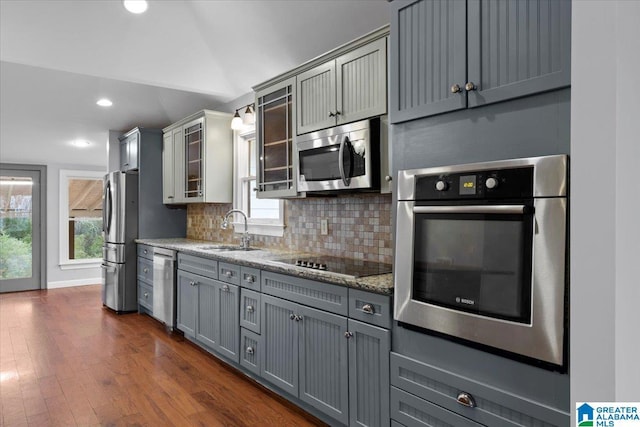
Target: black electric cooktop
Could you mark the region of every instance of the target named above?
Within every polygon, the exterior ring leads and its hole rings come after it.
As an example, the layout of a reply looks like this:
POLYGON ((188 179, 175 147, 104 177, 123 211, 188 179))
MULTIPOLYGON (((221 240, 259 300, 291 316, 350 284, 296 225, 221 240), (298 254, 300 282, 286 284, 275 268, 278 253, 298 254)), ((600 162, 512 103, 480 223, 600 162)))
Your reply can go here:
POLYGON ((275 259, 273 261, 307 268, 315 270, 326 271, 356 277, 361 277, 384 274, 392 272, 392 265, 388 264, 372 261, 320 255, 312 257, 297 257, 293 256, 275 259))

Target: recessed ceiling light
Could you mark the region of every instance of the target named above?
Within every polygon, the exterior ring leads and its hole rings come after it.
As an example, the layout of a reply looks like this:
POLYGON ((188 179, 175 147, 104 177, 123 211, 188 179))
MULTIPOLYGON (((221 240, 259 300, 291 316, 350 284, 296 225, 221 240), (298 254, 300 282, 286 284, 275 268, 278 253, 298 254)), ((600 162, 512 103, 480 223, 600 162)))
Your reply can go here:
POLYGON ((113 105, 112 101, 111 101, 108 99, 104 98, 97 100, 96 104, 103 107, 109 107, 113 105))
POLYGON ((71 145, 81 148, 85 148, 91 145, 91 142, 86 140, 79 139, 77 140, 71 141, 71 145))
POLYGON ((147 10, 148 6, 148 4, 146 0, 124 0, 123 3, 125 8, 130 12, 135 14, 139 14, 143 13, 147 10))

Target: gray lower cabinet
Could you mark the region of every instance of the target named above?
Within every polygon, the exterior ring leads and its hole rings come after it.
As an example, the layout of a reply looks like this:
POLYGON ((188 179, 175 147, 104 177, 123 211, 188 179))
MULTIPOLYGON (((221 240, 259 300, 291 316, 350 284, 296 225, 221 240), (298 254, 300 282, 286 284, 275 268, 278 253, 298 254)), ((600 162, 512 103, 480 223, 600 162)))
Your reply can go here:
POLYGON ((455 1, 433 0, 396 0, 391 3, 392 13, 390 43, 390 123, 397 123, 465 108, 471 108, 569 86, 570 81, 571 0, 465 0, 455 1))
POLYGON ((177 285, 178 299, 177 321, 178 329, 182 330, 186 336, 193 338, 199 343, 216 352, 234 361, 239 363, 239 355, 238 351, 240 339, 239 312, 239 290, 237 286, 182 270, 178 270, 178 281, 177 285))
POLYGON ((566 412, 515 394, 509 391, 500 389, 444 369, 392 352, 390 357, 391 379, 391 417, 407 426, 430 426, 434 425, 471 426, 513 427, 522 426, 551 427, 567 426, 570 421, 570 415, 566 412))
POLYGON ((388 426, 390 417, 389 412, 389 359, 391 340, 391 335, 389 330, 367 324, 353 319, 348 319, 348 329, 349 387, 349 426, 388 426))
POLYGON ((261 319, 263 344, 261 374, 264 378, 310 405, 344 424, 348 423, 349 398, 348 393, 348 343, 345 336, 347 329, 347 321, 345 317, 322 311, 267 295, 262 295, 261 319))

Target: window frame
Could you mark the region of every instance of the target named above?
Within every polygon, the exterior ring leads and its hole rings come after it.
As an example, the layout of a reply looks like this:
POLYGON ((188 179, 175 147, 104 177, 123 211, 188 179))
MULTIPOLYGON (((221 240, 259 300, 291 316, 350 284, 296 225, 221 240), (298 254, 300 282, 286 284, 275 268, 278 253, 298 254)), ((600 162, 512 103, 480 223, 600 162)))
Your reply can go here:
POLYGON ((102 257, 97 258, 79 259, 69 259, 69 244, 68 240, 69 230, 69 180, 77 178, 82 179, 95 179, 104 180, 105 171, 70 170, 66 169, 61 169, 59 173, 59 266, 61 270, 76 269, 95 268, 100 266, 102 262, 102 257))
MULTIPOLYGON (((248 149, 240 149, 242 143, 246 146, 248 140, 254 139, 256 145, 258 143, 255 126, 245 126, 241 131, 234 131, 233 156, 234 160, 233 201, 233 208, 242 210, 248 214, 242 195, 242 188, 244 183, 250 180, 251 176, 240 172, 247 169, 250 153, 248 149)), ((248 218, 247 223, 249 234, 280 237, 283 237, 285 225, 284 222, 284 200, 279 199, 279 218, 275 219, 257 218, 248 218)), ((239 215, 234 215, 232 224, 236 233, 244 233, 244 222, 239 215)), ((256 158, 256 170, 259 169, 259 159, 256 158)), ((259 151, 257 145, 256 146, 257 154, 259 151)))

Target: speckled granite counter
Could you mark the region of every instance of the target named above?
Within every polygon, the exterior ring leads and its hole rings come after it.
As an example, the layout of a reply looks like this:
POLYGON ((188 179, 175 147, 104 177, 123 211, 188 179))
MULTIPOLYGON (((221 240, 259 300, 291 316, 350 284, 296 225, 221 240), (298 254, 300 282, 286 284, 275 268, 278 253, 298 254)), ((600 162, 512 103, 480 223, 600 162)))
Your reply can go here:
POLYGON ((335 273, 310 269, 282 263, 274 260, 288 256, 302 257, 314 255, 308 253, 293 251, 286 251, 263 248, 250 251, 221 251, 200 249, 204 246, 216 245, 216 242, 176 238, 171 239, 136 239, 137 243, 179 251, 189 254, 217 260, 266 270, 319 281, 360 289, 385 295, 393 295, 393 277, 392 273, 357 278, 335 273))

